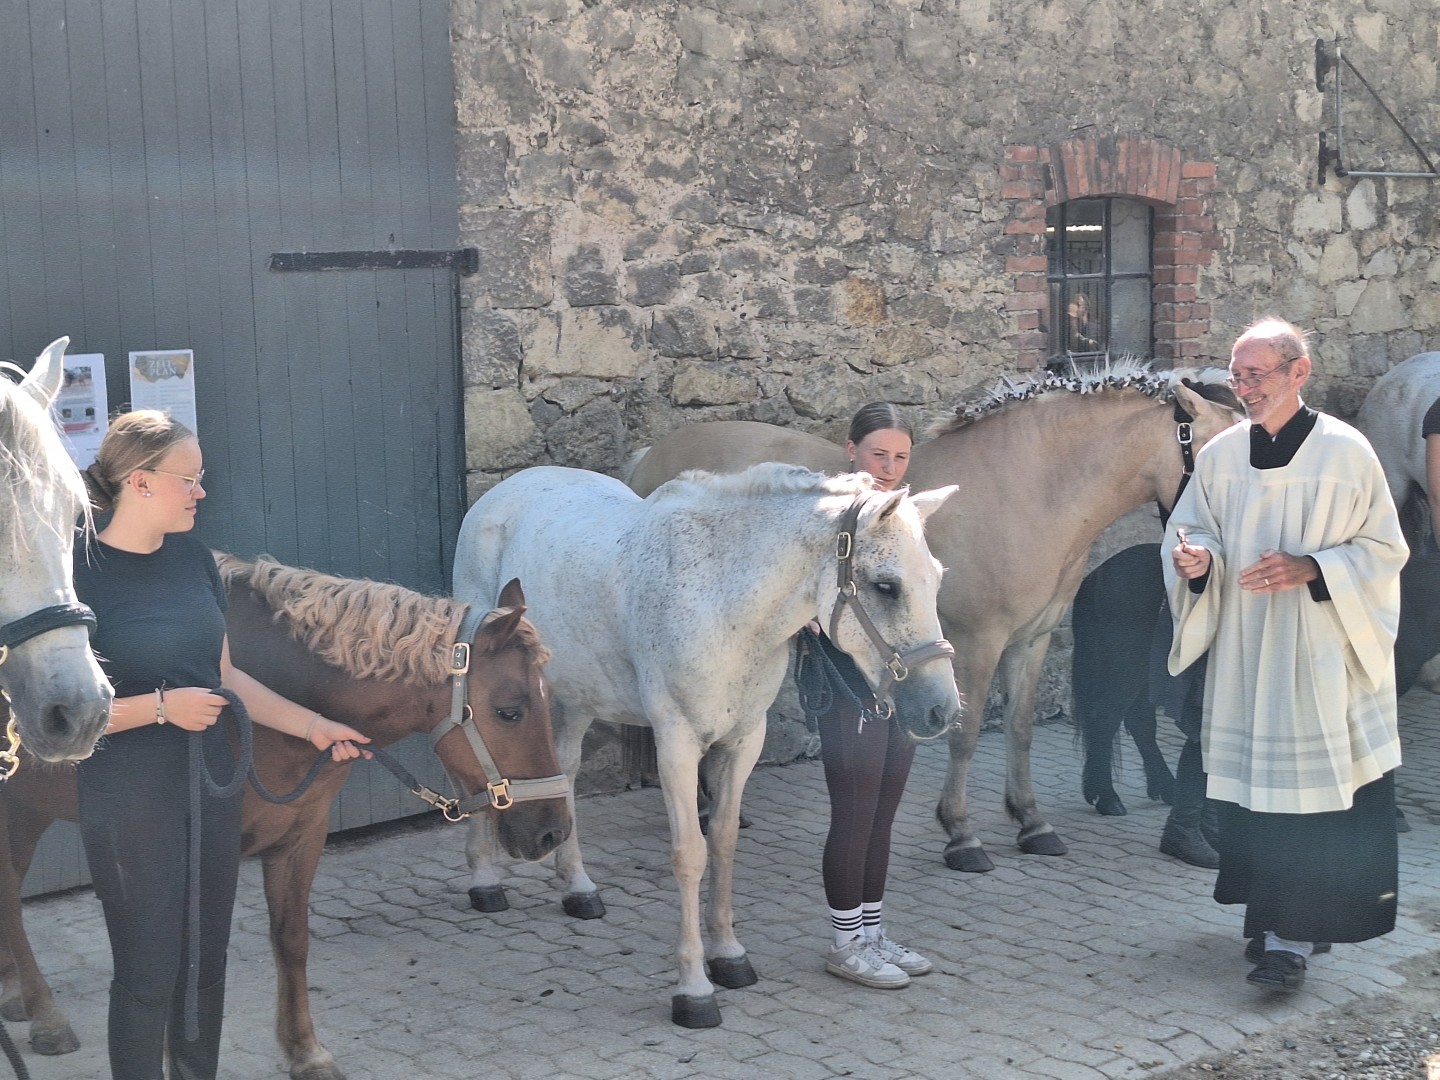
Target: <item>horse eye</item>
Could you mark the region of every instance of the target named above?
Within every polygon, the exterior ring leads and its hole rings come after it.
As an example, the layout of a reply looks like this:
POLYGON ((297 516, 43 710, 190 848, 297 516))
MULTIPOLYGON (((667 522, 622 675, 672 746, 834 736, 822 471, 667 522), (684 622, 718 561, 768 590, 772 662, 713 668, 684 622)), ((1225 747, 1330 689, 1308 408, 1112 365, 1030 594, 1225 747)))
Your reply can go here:
POLYGON ((890 599, 898 598, 900 590, 899 583, 892 581, 878 581, 872 583, 873 588, 882 595, 890 599))
POLYGON ((497 707, 494 711, 498 719, 504 723, 511 724, 518 724, 523 718, 523 712, 521 708, 501 708, 497 707))

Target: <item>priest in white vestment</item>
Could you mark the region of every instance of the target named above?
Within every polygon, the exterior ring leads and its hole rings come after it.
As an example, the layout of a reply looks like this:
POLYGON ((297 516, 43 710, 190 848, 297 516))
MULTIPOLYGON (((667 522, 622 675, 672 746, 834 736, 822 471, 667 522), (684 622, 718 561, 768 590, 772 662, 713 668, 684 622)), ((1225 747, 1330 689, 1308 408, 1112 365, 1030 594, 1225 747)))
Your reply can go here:
POLYGON ((1333 943, 1365 940, 1393 929, 1398 873, 1392 772, 1400 763, 1392 650, 1399 619, 1399 572, 1409 555, 1382 470, 1366 439, 1353 427, 1305 406, 1299 395, 1312 370, 1303 333, 1285 321, 1267 318, 1242 334, 1232 350, 1231 381, 1250 417, 1210 441, 1197 457, 1194 476, 1171 516, 1162 550, 1175 627, 1169 670, 1178 672, 1209 651, 1201 738, 1209 797, 1220 803, 1220 868, 1214 896, 1222 903, 1245 903, 1251 983, 1291 991, 1303 984, 1307 958, 1333 943))

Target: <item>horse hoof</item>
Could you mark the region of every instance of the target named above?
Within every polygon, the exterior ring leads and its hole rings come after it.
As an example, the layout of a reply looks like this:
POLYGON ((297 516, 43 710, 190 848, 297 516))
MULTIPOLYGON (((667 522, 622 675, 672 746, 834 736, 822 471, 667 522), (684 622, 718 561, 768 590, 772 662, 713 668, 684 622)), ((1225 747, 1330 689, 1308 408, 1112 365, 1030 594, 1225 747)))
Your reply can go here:
POLYGON ((322 1060, 292 1067, 290 1075, 292 1080, 346 1080, 345 1076, 331 1058, 327 1051, 325 1056, 331 1059, 327 1061, 322 1060))
POLYGON ((1062 856, 1068 854, 1068 849, 1061 839, 1052 830, 1019 839, 1018 846, 1023 853, 1035 855, 1062 856))
POLYGON ((498 885, 472 887, 468 891, 471 907, 477 911, 487 913, 501 912, 509 909, 508 901, 503 887, 498 885))
POLYGON ((1128 810, 1119 796, 1112 792, 1108 794, 1099 796, 1094 802, 1097 813, 1106 816, 1127 816, 1128 810))
POLYGON ((0 1018, 7 1022, 16 1023, 26 1021, 30 1019, 22 999, 18 996, 0 1003, 0 1018))
POLYGON ((1174 789, 1174 779, 1161 778, 1154 783, 1147 785, 1147 797, 1153 801, 1157 801, 1167 805, 1173 805, 1174 789))
POLYGON ((679 1026, 694 1029, 713 1028, 721 1025, 721 1016, 714 995, 703 997, 694 997, 686 995, 673 995, 672 1000, 672 1022, 679 1026))
POLYGON ((563 909, 566 914, 574 918, 587 920, 603 918, 606 914, 606 908, 598 892, 582 894, 570 894, 563 897, 562 902, 563 909))
POLYGON ((72 1053, 80 1049, 80 1043, 72 1027, 67 1022, 58 1027, 38 1031, 32 1026, 29 1038, 30 1047, 37 1055, 56 1056, 72 1053))
POLYGON ((944 854, 945 864, 952 870, 970 873, 985 873, 994 870, 994 865, 985 850, 979 845, 965 846, 953 843, 946 847, 944 854))
POLYGON ((743 955, 737 958, 713 957, 707 963, 707 973, 712 982, 724 988, 732 989, 753 985, 759 980, 747 956, 743 955))

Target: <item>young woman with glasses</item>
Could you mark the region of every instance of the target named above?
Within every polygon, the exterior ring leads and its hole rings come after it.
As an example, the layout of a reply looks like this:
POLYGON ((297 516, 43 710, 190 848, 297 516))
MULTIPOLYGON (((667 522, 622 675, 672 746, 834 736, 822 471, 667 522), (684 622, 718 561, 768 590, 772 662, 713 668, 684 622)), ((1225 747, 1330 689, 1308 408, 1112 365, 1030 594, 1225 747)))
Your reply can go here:
POLYGON ((94 755, 78 765, 81 829, 87 860, 104 911, 114 964, 109 1011, 109 1050, 113 1080, 162 1080, 168 1055, 171 1078, 214 1080, 218 1066, 227 949, 240 854, 240 795, 218 799, 201 788, 199 866, 189 866, 190 801, 189 756, 191 740, 200 740, 204 757, 222 783, 234 773, 234 755, 219 718, 228 701, 214 690, 225 687, 241 696, 255 722, 309 741, 338 761, 357 757, 366 736, 282 698, 230 664, 224 615, 226 599, 210 552, 192 535, 199 503, 205 496, 201 448, 194 434, 164 413, 146 410, 127 413, 114 421, 85 477, 95 507, 110 514, 94 539, 80 538, 75 553, 76 593, 98 616, 93 645, 116 692, 108 732, 94 755), (198 1039, 185 1037, 186 968, 198 963, 198 1039), (186 911, 192 879, 199 888, 199 940, 190 941, 186 911))

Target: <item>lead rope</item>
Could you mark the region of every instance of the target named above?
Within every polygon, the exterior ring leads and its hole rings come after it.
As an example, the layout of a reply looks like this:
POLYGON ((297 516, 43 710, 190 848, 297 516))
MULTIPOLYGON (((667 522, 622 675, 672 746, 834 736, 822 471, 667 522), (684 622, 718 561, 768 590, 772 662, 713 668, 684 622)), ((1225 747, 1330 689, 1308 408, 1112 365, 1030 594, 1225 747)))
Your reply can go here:
POLYGON ((277 796, 269 792, 260 781, 254 767, 253 723, 243 702, 232 690, 222 687, 213 692, 225 698, 240 741, 240 749, 231 778, 222 784, 216 781, 204 756, 201 733, 194 733, 189 740, 189 840, 187 886, 187 963, 184 1010, 185 1038, 191 1042, 198 1040, 198 999, 200 912, 199 877, 201 853, 203 790, 216 798, 223 799, 237 795, 248 778, 260 796, 271 803, 288 803, 298 798, 310 787, 329 755, 329 751, 321 751, 298 787, 288 794, 277 796))
POLYGON ((867 706, 853 690, 824 648, 819 635, 805 626, 796 636, 795 680, 798 694, 807 727, 812 733, 818 732, 818 719, 832 709, 837 689, 858 709, 860 726, 880 716, 872 705, 867 706))
POLYGON ((31 1076, 25 1063, 14 1043, 5 1024, 0 1021, 0 1046, 11 1065, 18 1080, 31 1080, 31 1076))

